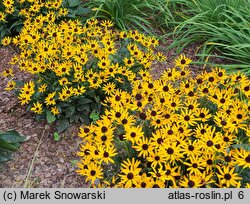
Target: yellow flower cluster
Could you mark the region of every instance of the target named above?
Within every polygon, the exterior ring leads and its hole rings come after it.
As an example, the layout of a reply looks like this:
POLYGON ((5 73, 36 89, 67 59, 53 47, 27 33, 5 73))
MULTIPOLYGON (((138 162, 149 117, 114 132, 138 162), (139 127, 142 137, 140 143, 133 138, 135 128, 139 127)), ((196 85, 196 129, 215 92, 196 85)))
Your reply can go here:
MULTIPOLYGON (((64 16, 68 13, 67 9, 62 7, 63 0, 11 0, 4 0, 0 2, 0 25, 2 24, 9 23, 9 21, 13 21, 15 18, 17 22, 24 19, 33 19, 40 15, 40 14, 46 10, 47 11, 54 12, 58 12, 58 16, 64 16)), ((4 37, 1 42, 3 45, 7 45, 11 43, 11 39, 8 37, 4 37)))
POLYGON ((250 96, 250 80, 244 75, 239 73, 227 75, 224 70, 217 68, 192 78, 188 66, 191 60, 182 55, 175 61, 176 67, 166 70, 159 79, 153 80, 147 71, 141 72, 137 80, 131 80, 132 88, 131 93, 115 89, 105 102, 107 109, 102 117, 93 125, 80 127, 79 135, 83 140, 78 154, 81 158, 78 173, 86 177, 93 187, 157 188, 174 187, 247 187, 246 180, 242 179, 242 173, 250 171, 250 153, 249 149, 250 135, 250 106, 249 102, 250 96))
MULTIPOLYGON (((74 100, 94 92, 103 100, 102 105, 106 108, 103 116, 89 126, 83 126, 80 130, 79 136, 84 139, 78 154, 81 158, 78 173, 86 177, 93 187, 136 187, 141 188, 162 187, 249 187, 242 175, 250 169, 250 154, 249 150, 250 134, 250 81, 245 75, 238 73, 227 75, 224 70, 216 68, 209 72, 204 72, 194 78, 190 76, 189 64, 191 60, 183 55, 175 60, 175 67, 166 70, 159 79, 153 81, 150 71, 153 61, 164 61, 165 57, 160 53, 155 53, 154 49, 158 44, 158 40, 154 37, 146 36, 136 31, 117 31, 112 28, 113 23, 109 21, 88 20, 84 25, 78 20, 61 20, 69 12, 61 6, 63 0, 42 0, 38 1, 30 0, 3 0, 0 6, 5 8, 5 12, 0 12, 0 23, 5 22, 7 15, 12 13, 16 5, 29 4, 28 8, 21 9, 19 14, 25 17, 24 26, 20 34, 14 38, 7 37, 3 39, 2 44, 7 45, 11 43, 20 47, 20 55, 13 58, 11 64, 17 64, 21 70, 34 75, 34 80, 26 83, 19 89, 18 99, 22 105, 29 105, 30 110, 37 114, 47 114, 48 109, 53 115, 63 115, 61 104, 74 105, 74 100), (45 8, 47 12, 40 12, 45 8)), ((16 87, 15 81, 10 81, 5 89, 11 91, 16 87)), ((3 71, 3 76, 13 78, 13 69, 3 71)))
POLYGON ((56 20, 61 14, 49 12, 45 15, 39 15, 33 20, 28 18, 24 23, 24 27, 19 35, 11 39, 14 44, 20 47, 21 51, 20 56, 13 58, 11 64, 17 63, 20 69, 34 75, 38 76, 38 80, 34 82, 34 91, 28 93, 25 87, 21 88, 19 98, 22 105, 29 104, 34 104, 32 109, 35 113, 42 114, 44 109, 48 109, 55 115, 60 114, 60 107, 56 107, 59 102, 70 102, 71 98, 76 98, 83 95, 89 91, 96 90, 100 90, 104 93, 111 94, 117 85, 122 85, 127 79, 131 80, 136 77, 135 69, 148 69, 154 60, 165 60, 161 53, 154 54, 153 48, 158 44, 158 40, 153 37, 148 37, 136 31, 125 32, 115 31, 111 28, 112 24, 110 21, 104 21, 90 20, 83 26, 78 20, 70 21, 62 21, 56 24, 56 20), (37 112, 37 105, 39 105, 39 109, 37 112))

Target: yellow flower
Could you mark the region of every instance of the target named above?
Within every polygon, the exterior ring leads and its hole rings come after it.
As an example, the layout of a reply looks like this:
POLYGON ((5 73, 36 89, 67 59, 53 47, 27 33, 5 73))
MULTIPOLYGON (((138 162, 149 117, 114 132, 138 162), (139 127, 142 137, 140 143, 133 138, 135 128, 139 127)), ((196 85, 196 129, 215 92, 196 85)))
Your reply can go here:
POLYGON ((186 57, 186 56, 182 54, 183 55, 180 55, 178 59, 175 60, 175 66, 182 68, 184 68, 188 66, 192 61, 191 59, 186 57))
POLYGON ((2 12, 0 12, 0 23, 1 21, 6 22, 6 20, 5 17, 6 19, 6 14, 2 12))
POLYGON ((248 151, 241 149, 239 151, 237 148, 233 154, 235 158, 236 163, 240 166, 241 166, 245 169, 246 168, 250 168, 250 151, 248 151))
POLYGON ((5 89, 5 90, 10 91, 11 91, 15 88, 16 84, 16 82, 14 81, 9 81, 7 84, 6 88, 5 89))
POLYGON ((2 73, 3 76, 6 77, 13 77, 14 76, 13 73, 13 69, 11 68, 4 70, 2 73))
POLYGON ((3 0, 2 4, 7 8, 12 7, 13 3, 14 5, 14 0, 3 0))
POLYGON ((110 95, 112 95, 115 91, 116 85, 112 82, 108 82, 108 83, 104 85, 102 89, 105 91, 105 94, 110 95))
POLYGON ((133 158, 131 162, 130 159, 128 159, 121 164, 121 174, 119 174, 119 175, 121 179, 120 184, 124 185, 125 188, 130 188, 133 186, 131 185, 136 185, 140 178, 140 176, 139 174, 141 170, 142 169, 137 166, 141 163, 133 158))
POLYGON ((92 163, 88 165, 87 164, 88 168, 86 169, 82 169, 79 171, 78 171, 81 175, 86 176, 86 181, 91 181, 91 184, 95 184, 94 183, 96 179, 101 179, 103 178, 103 174, 101 166, 97 164, 93 163, 92 163))
POLYGON ((60 113, 59 109, 55 106, 56 107, 52 107, 51 110, 52 114, 54 115, 58 115, 60 113))
POLYGON ((239 177, 237 173, 233 173, 235 172, 235 168, 234 167, 230 168, 229 166, 222 166, 224 167, 219 167, 217 168, 219 172, 217 174, 219 181, 219 183, 224 184, 225 184, 227 188, 232 187, 236 187, 238 183, 237 182, 243 178, 239 177))
POLYGON ((99 155, 97 157, 98 161, 99 159, 99 164, 102 164, 102 162, 107 163, 105 164, 114 163, 114 160, 110 157, 113 157, 118 154, 116 151, 115 147, 113 146, 108 146, 106 147, 100 147, 96 150, 99 151, 99 155))
POLYGON ((31 108, 31 112, 32 111, 38 114, 42 114, 43 110, 42 109, 42 104, 39 102, 35 102, 37 103, 33 103, 33 107, 31 108))
POLYGON ((51 92, 53 93, 49 93, 47 97, 45 99, 45 103, 47 106, 51 105, 55 105, 56 103, 55 99, 54 99, 56 92, 51 92))
POLYGON ((179 182, 179 184, 181 187, 190 188, 198 188, 202 186, 201 179, 202 181, 202 179, 201 175, 190 174, 190 173, 186 176, 185 174, 184 178, 183 176, 179 182))
POLYGON ((44 93, 45 92, 47 88, 47 84, 42 84, 42 85, 38 87, 38 91, 41 93, 44 93))
POLYGON ((11 42, 11 38, 9 37, 5 37, 4 39, 3 37, 1 44, 2 42, 2 45, 6 46, 10 44, 11 42))

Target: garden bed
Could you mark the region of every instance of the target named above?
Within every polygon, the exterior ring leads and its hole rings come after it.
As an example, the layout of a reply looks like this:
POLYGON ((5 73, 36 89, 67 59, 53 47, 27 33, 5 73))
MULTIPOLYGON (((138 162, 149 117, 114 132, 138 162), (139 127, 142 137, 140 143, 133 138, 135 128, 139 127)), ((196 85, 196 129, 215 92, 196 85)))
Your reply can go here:
MULTIPOLYGON (((25 184, 28 187, 84 187, 84 185, 82 177, 76 174, 75 171, 74 163, 77 158, 75 154, 77 151, 80 140, 77 136, 79 125, 75 125, 68 129, 62 136, 61 140, 57 142, 53 140, 53 127, 48 126, 45 122, 39 122, 34 119, 34 115, 31 113, 26 111, 24 107, 20 107, 16 98, 9 92, 3 90, 7 83, 5 79, 1 78, 0 85, 0 130, 5 131, 13 129, 17 131, 26 137, 27 141, 22 144, 18 152, 13 155, 14 159, 1 166, 0 183, 0 187, 24 187, 25 184)), ((0 72, 1 72, 9 67, 8 62, 9 62, 14 53, 12 49, 6 47, 0 49, 0 72)), ((29 77, 25 74, 19 71, 19 69, 14 67, 16 79, 28 80, 29 77)))

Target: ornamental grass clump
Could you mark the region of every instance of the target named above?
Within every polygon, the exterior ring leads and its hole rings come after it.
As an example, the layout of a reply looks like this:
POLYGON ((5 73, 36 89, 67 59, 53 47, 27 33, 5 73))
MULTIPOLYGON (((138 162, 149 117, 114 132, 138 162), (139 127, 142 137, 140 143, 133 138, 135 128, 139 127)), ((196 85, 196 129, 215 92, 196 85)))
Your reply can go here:
POLYGON ((172 35, 173 43, 167 48, 176 48, 177 52, 181 52, 186 47, 194 43, 201 44, 197 47, 196 54, 200 57, 199 64, 206 64, 214 66, 218 63, 211 59, 217 58, 224 59, 220 64, 229 72, 236 72, 239 70, 245 73, 249 78, 250 74, 250 62, 249 58, 250 50, 250 29, 249 25, 250 13, 250 2, 247 0, 196 0, 190 1, 182 0, 172 1, 172 4, 178 4, 176 14, 180 19, 175 22, 176 26, 171 34, 167 34, 168 36, 172 35))
POLYGON ((250 81, 244 74, 238 73, 227 75, 223 69, 215 68, 210 72, 205 72, 192 78, 188 66, 191 60, 182 55, 175 61, 176 67, 166 70, 159 79, 153 80, 151 76, 147 71, 139 73, 137 80, 130 80, 132 88, 131 92, 123 91, 118 88, 114 89, 112 93, 105 101, 106 110, 104 115, 100 119, 88 126, 82 126, 78 135, 83 139, 78 154, 80 158, 77 172, 84 177, 91 187, 151 188, 186 187, 249 187, 250 151, 249 145, 250 139, 250 106, 249 102, 250 96, 250 81))
MULTIPOLYGON (((140 73, 149 68, 154 60, 163 60, 164 58, 162 54, 154 52, 153 48, 158 44, 158 40, 153 37, 148 37, 136 31, 125 32, 115 31, 112 27, 113 23, 109 21, 103 21, 99 22, 95 19, 89 20, 84 26, 79 20, 63 20, 58 23, 55 23, 61 14, 50 12, 45 15, 39 15, 35 20, 27 19, 24 23, 24 27, 19 35, 11 39, 12 44, 19 46, 21 50, 20 55, 13 58, 10 64, 17 64, 20 69, 33 75, 35 80, 24 83, 24 85, 18 87, 16 82, 10 81, 6 88, 8 90, 17 89, 19 102, 23 105, 28 105, 28 109, 40 116, 40 118, 46 117, 49 122, 53 122, 57 119, 61 119, 62 124, 62 128, 68 126, 69 122, 78 121, 89 123, 89 115, 93 118, 98 118, 99 114, 102 110, 101 105, 101 101, 105 99, 105 96, 113 93, 116 87, 120 87, 125 90, 130 90, 130 85, 127 80, 133 80, 136 76, 135 72, 140 71, 140 73)), ((13 76, 12 70, 5 70, 5 76, 13 76)))

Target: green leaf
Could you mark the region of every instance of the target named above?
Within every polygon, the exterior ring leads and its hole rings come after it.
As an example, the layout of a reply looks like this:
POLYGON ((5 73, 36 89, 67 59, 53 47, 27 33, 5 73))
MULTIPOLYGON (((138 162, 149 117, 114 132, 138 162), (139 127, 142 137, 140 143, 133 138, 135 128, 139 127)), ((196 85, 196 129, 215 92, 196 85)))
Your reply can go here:
POLYGON ((98 112, 101 110, 101 105, 98 103, 91 103, 91 108, 92 112, 94 109, 97 113, 98 112))
POLYGON ((67 118, 71 116, 75 113, 75 107, 73 106, 71 106, 65 109, 66 116, 65 117, 67 118))
POLYGON ((15 21, 9 29, 10 30, 15 27, 23 25, 23 21, 16 21, 16 23, 15 21))
POLYGON ((81 5, 80 4, 80 0, 68 0, 69 6, 69 7, 73 7, 81 5))
POLYGON ((80 117, 81 123, 82 121, 85 125, 89 125, 90 124, 90 120, 88 116, 86 115, 81 115, 81 119, 80 117))
POLYGON ((1 33, 0 38, 2 39, 4 37, 8 30, 6 27, 3 27, 0 31, 0 35, 1 33))
POLYGON ((90 12, 90 9, 81 7, 80 8, 76 10, 75 15, 79 15, 78 16, 86 14, 90 12))
POLYGON ((6 149, 7 150, 14 151, 18 150, 18 148, 6 141, 0 138, 0 147, 6 149))
POLYGON ((79 111, 85 111, 89 112, 90 111, 90 107, 89 104, 81 104, 83 105, 79 105, 75 108, 79 111))
POLYGON ((10 160, 11 159, 12 159, 11 153, 9 152, 0 152, 0 163, 2 163, 10 160))
POLYGON ((60 136, 58 132, 54 132, 53 137, 55 142, 56 140, 57 142, 60 140, 60 136))
POLYGON ((14 130, 10 130, 12 131, 3 132, 5 133, 0 133, 0 139, 2 139, 6 141, 6 142, 13 143, 17 143, 25 141, 25 137, 21 135, 16 131, 14 130))
POLYGON ((59 101, 58 106, 63 107, 69 107, 70 105, 68 103, 64 102, 60 102, 59 101))
POLYGON ((93 102, 93 101, 88 98, 84 97, 79 97, 78 99, 78 103, 81 104, 87 104, 93 102))
POLYGON ((70 123, 76 122, 77 123, 80 117, 79 115, 75 114, 69 117, 70 123))
POLYGON ((90 115, 90 118, 94 121, 92 122, 96 122, 99 118, 99 113, 95 110, 93 110, 90 115))
POLYGON ((59 123, 58 128, 57 126, 58 133, 60 133, 66 130, 70 125, 70 124, 68 119, 62 119, 64 120, 60 120, 59 123))
POLYGON ((49 124, 53 123, 54 121, 55 123, 56 117, 50 112, 52 111, 46 111, 46 118, 49 124))

